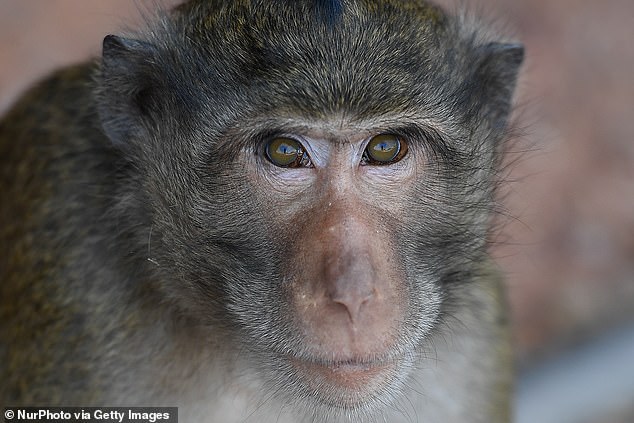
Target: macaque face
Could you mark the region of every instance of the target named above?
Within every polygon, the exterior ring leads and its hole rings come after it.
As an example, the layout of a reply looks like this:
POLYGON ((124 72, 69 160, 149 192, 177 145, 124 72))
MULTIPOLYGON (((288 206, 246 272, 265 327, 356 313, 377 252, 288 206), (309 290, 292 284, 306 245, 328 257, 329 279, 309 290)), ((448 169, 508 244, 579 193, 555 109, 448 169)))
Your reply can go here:
MULTIPOLYGON (((415 355, 415 348, 433 327, 440 313, 441 291, 435 274, 412 264, 427 246, 413 239, 416 213, 423 207, 432 208, 437 200, 431 200, 439 188, 437 175, 430 163, 434 156, 422 125, 406 122, 401 126, 388 126, 387 120, 334 126, 331 122, 287 119, 258 128, 257 123, 248 124, 249 132, 237 127, 214 146, 217 151, 231 150, 237 144, 240 148, 227 156, 215 155, 205 172, 216 177, 223 175, 223 182, 214 181, 214 190, 233 194, 223 199, 228 214, 239 216, 244 223, 231 226, 250 251, 235 267, 241 281, 220 281, 228 291, 228 308, 244 332, 246 348, 259 357, 272 383, 287 386, 318 403, 353 409, 396 390, 402 383, 415 355)), ((217 218, 207 223, 222 227, 217 218)))

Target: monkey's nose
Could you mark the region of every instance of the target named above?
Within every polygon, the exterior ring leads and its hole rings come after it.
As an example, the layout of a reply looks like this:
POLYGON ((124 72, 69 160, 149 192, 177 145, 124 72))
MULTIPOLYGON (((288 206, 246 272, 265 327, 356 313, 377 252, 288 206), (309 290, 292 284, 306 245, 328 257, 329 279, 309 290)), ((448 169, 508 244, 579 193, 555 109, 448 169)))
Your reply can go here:
POLYGON ((326 260, 324 272, 324 282, 326 286, 326 294, 329 300, 345 308, 352 324, 358 323, 366 305, 372 301, 376 294, 375 282, 376 274, 366 254, 346 254, 335 259, 326 260))

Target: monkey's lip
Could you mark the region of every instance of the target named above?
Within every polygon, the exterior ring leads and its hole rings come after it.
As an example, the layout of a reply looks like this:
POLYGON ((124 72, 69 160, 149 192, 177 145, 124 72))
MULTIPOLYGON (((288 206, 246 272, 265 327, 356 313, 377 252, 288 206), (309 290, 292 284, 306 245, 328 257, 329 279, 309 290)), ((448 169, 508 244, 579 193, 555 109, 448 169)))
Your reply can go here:
POLYGON ((292 365, 304 375, 311 385, 322 386, 324 383, 333 386, 349 390, 359 391, 360 390, 365 391, 375 385, 382 385, 382 381, 389 377, 392 372, 396 367, 396 363, 391 361, 358 361, 352 360, 337 362, 323 362, 302 360, 297 358, 290 358, 292 365))

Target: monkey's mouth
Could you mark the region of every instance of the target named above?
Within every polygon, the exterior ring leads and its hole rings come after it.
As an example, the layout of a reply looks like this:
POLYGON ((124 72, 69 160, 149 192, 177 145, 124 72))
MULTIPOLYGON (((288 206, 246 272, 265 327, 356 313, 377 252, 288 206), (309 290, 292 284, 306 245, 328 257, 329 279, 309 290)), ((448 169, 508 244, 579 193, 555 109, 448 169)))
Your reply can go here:
POLYGON ((297 358, 291 358, 290 361, 300 377, 309 388, 319 391, 333 390, 346 397, 347 402, 351 403, 363 401, 365 396, 389 385, 397 368, 397 363, 393 361, 360 361, 352 360, 337 362, 323 362, 302 360, 297 358))

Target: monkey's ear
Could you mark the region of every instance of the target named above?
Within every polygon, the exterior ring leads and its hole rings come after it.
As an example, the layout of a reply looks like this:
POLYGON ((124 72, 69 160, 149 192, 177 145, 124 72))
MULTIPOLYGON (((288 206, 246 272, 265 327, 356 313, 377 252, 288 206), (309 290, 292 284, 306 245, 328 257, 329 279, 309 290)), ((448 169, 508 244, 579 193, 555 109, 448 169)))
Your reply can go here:
POLYGON ((147 114, 151 107, 153 87, 156 85, 155 81, 156 73, 151 67, 154 50, 153 46, 145 42, 109 35, 104 38, 103 45, 103 53, 96 95, 98 112, 105 132, 115 145, 123 145, 141 129, 142 120, 147 114))
POLYGON ((475 69, 475 75, 470 83, 473 102, 471 102, 472 110, 479 115, 484 114, 493 129, 501 129, 506 126, 506 122, 510 112, 513 93, 515 88, 520 66, 524 57, 524 47, 520 44, 490 43, 478 48, 478 65, 475 69))

